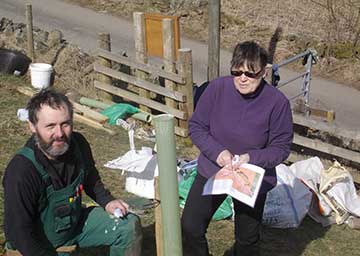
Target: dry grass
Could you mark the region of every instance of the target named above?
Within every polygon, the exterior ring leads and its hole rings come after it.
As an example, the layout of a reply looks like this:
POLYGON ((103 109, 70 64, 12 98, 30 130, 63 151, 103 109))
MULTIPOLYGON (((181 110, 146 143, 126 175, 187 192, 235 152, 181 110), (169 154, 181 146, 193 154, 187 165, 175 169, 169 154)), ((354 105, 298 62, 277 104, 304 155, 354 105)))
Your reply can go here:
MULTIPOLYGON (((232 0, 221 0, 221 47, 231 49, 239 41, 254 40, 267 47, 277 27, 281 28, 282 32, 276 47, 274 62, 276 63, 301 52, 310 47, 318 51, 321 61, 313 67, 316 75, 360 89, 360 75, 358 71, 360 67, 359 55, 360 49, 356 42, 360 32, 359 6, 358 1, 346 0, 335 1, 331 0, 279 0, 275 1, 269 0, 256 1, 232 0)), ((131 19, 133 11, 158 12, 169 15, 177 15, 181 17, 180 22, 182 35, 206 42, 208 34, 207 22, 208 16, 207 1, 189 1, 186 6, 183 1, 177 1, 175 5, 172 1, 166 1, 94 0, 89 1, 81 0, 65 0, 65 1, 103 12, 131 19)), ((303 68, 294 64, 291 68, 296 70, 303 68)))

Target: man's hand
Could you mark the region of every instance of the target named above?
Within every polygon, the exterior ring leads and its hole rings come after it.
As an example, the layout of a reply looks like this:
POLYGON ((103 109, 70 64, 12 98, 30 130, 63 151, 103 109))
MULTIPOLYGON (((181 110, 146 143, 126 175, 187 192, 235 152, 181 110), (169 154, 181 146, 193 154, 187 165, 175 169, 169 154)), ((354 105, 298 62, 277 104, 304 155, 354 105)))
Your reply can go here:
POLYGON ((221 167, 223 167, 227 165, 230 165, 231 168, 232 164, 232 160, 233 156, 230 152, 231 151, 225 150, 223 150, 218 156, 216 160, 216 163, 221 167))
POLYGON ((127 215, 129 207, 129 205, 123 201, 119 199, 117 199, 110 201, 105 207, 106 212, 108 212, 110 214, 114 215, 114 213, 115 209, 119 208, 121 211, 123 216, 127 215))

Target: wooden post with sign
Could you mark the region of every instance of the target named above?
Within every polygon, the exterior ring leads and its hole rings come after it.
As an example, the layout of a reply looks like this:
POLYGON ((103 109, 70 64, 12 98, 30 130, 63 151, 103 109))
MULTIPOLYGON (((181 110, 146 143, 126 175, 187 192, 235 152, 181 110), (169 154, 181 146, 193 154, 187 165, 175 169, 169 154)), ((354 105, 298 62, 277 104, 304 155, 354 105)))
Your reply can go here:
MULTIPOLYGON (((175 58, 175 54, 174 31, 173 20, 168 18, 164 18, 162 22, 163 40, 163 56, 165 72, 166 71, 175 73, 176 71, 175 58)), ((166 79, 165 80, 165 87, 171 90, 171 91, 175 91, 177 90, 176 85, 176 83, 170 80, 166 79)), ((165 98, 165 101, 166 105, 175 108, 177 108, 177 102, 174 100, 169 98, 165 98)), ((175 118, 174 122, 177 127, 177 120, 175 118)))
POLYGON ((153 110, 173 115, 176 119, 174 122, 174 133, 183 137, 188 137, 188 121, 193 111, 193 98, 192 91, 193 87, 192 58, 190 49, 177 49, 179 46, 179 37, 177 23, 177 18, 168 18, 169 16, 156 15, 158 21, 160 35, 147 34, 145 27, 145 14, 137 11, 134 15, 135 44, 136 52, 135 60, 113 53, 108 50, 98 49, 98 56, 112 62, 127 66, 132 70, 136 70, 135 74, 127 74, 121 71, 109 68, 96 62, 93 64, 94 71, 129 84, 127 89, 116 87, 100 81, 94 81, 94 87, 136 103, 146 112, 153 110), (146 46, 147 42, 152 41, 154 36, 162 39, 159 44, 163 61, 163 67, 148 63, 148 54, 146 46), (164 87, 155 82, 149 81, 149 75, 164 80, 164 87), (157 100, 158 96, 165 100, 161 102, 157 100), (179 63, 175 62, 177 54, 179 59, 179 63), (153 93, 156 97, 150 98, 153 93), (129 90, 129 86, 134 87, 129 90))
POLYGON ((163 29, 163 19, 170 19, 172 20, 173 40, 175 55, 175 59, 177 59, 177 52, 180 47, 180 37, 179 20, 179 16, 169 16, 160 14, 150 13, 145 13, 145 20, 146 48, 147 56, 164 57, 164 49, 163 44, 164 46, 163 29))
MULTIPOLYGON (((133 17, 134 22, 135 44, 135 57, 138 62, 143 64, 147 64, 148 61, 146 49, 146 37, 145 26, 144 13, 140 12, 134 12, 133 17)), ((141 70, 136 70, 136 77, 140 78, 144 80, 147 80, 148 76, 149 75, 145 72, 141 70)), ((150 99, 150 92, 144 89, 139 88, 138 94, 142 97, 148 99, 150 99)), ((151 110, 147 107, 143 105, 140 105, 140 109, 146 112, 152 113, 151 112, 151 110)))

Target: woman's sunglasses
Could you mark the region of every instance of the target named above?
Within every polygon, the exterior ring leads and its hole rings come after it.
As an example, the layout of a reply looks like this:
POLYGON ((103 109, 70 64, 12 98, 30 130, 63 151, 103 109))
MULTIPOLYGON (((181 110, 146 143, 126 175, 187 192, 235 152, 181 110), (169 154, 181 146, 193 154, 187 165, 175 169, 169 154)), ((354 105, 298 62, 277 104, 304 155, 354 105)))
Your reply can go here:
POLYGON ((241 71, 231 70, 231 72, 230 72, 232 76, 236 76, 237 77, 242 75, 243 73, 246 77, 251 78, 256 78, 263 70, 261 69, 260 71, 256 73, 245 71, 241 71))

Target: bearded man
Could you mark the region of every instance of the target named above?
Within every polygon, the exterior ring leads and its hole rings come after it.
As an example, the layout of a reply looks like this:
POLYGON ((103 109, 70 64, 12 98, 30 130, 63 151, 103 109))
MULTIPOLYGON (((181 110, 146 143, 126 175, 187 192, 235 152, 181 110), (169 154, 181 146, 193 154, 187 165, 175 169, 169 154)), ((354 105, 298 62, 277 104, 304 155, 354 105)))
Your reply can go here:
POLYGON ((87 247, 106 245, 110 246, 109 254, 113 256, 132 255, 140 255, 141 247, 141 227, 139 218, 135 215, 128 212, 128 206, 124 201, 114 198, 102 182, 96 167, 89 144, 81 134, 73 131, 73 108, 68 98, 63 94, 50 90, 42 90, 32 97, 28 103, 27 108, 29 115, 29 127, 33 135, 15 155, 8 164, 3 178, 5 215, 4 222, 7 252, 13 255, 36 256, 69 255, 66 249, 72 246, 87 247), (82 207, 82 191, 98 203, 101 207, 82 207), (112 215, 116 212, 121 212, 122 218, 116 218, 112 215))

